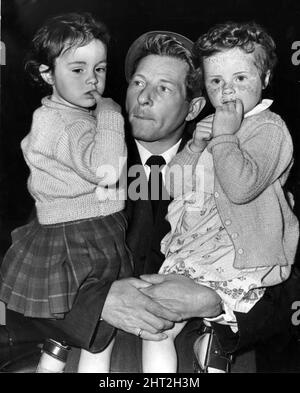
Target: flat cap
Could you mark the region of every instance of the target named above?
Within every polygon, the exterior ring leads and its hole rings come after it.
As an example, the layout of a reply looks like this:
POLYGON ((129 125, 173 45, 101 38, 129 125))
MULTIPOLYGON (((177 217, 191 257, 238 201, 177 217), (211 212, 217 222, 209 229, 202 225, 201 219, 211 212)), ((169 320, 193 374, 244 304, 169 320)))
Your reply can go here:
POLYGON ((131 77, 136 60, 140 57, 144 43, 149 38, 160 34, 167 35, 173 37, 181 43, 185 48, 191 52, 194 43, 186 37, 180 34, 168 31, 151 31, 145 33, 135 40, 130 47, 127 53, 125 60, 125 76, 128 83, 131 77))

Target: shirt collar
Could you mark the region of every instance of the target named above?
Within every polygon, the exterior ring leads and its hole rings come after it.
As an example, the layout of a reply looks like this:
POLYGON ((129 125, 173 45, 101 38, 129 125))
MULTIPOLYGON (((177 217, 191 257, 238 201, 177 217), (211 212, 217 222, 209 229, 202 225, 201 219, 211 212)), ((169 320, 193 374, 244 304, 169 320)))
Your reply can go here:
MULTIPOLYGON (((161 156, 165 159, 167 165, 168 164, 176 154, 178 150, 181 140, 181 138, 178 142, 162 154, 158 154, 161 156)), ((141 160, 141 161, 144 166, 149 157, 153 155, 153 153, 152 153, 147 149, 139 142, 135 138, 135 140, 138 150, 141 160)))
POLYGON ((264 99, 258 104, 250 111, 244 116, 245 118, 250 116, 255 115, 267 109, 272 105, 273 101, 274 100, 268 99, 264 99))

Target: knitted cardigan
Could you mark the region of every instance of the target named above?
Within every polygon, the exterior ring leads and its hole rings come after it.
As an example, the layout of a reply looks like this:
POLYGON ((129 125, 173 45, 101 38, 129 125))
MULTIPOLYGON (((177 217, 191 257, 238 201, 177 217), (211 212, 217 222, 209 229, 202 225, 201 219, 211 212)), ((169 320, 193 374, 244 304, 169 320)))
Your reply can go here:
POLYGON ((21 143, 24 157, 30 169, 30 175, 28 181, 28 189, 36 203, 38 220, 42 224, 51 224, 108 215, 124 209, 124 200, 110 198, 106 199, 106 193, 107 187, 114 187, 118 181, 122 168, 125 163, 127 153, 124 136, 124 120, 120 113, 107 110, 100 112, 96 119, 90 110, 70 107, 53 101, 49 98, 43 98, 41 107, 34 112, 31 130, 21 143))
MULTIPOLYGON (((206 147, 213 157, 215 177, 214 184, 214 196, 219 215, 225 228, 232 240, 235 250, 234 267, 239 269, 272 266, 278 265, 283 266, 293 264, 296 252, 299 235, 298 221, 285 197, 283 189, 293 162, 293 146, 290 134, 283 120, 276 113, 266 110, 257 114, 244 119, 238 132, 233 135, 223 135, 213 138, 206 147)), ((201 153, 192 152, 188 143, 182 152, 178 153, 169 165, 171 171, 173 165, 191 165, 195 168, 201 153)), ((170 184, 172 194, 176 198, 183 189, 176 189, 176 178, 174 184, 170 184)))

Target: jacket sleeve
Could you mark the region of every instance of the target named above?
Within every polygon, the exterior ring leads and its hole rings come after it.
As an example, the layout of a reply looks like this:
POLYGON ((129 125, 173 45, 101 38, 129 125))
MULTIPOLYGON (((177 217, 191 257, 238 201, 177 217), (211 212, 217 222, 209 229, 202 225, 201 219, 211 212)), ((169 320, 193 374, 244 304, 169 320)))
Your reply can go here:
POLYGON ((17 342, 42 342, 46 339, 51 338, 59 342, 64 342, 69 345, 85 349, 91 352, 100 352, 105 349, 116 332, 115 328, 107 323, 100 320, 103 306, 105 302, 111 283, 97 283, 99 284, 90 283, 82 287, 75 301, 71 311, 67 313, 64 319, 52 319, 30 318, 24 316, 11 310, 7 310, 6 320, 7 328, 13 336, 13 341, 17 342))
POLYGON ((238 326, 238 333, 233 333, 229 326, 220 325, 216 323, 212 323, 222 346, 226 352, 231 353, 251 347, 261 343, 268 342, 277 338, 284 337, 289 334, 292 328, 292 315, 294 311, 292 307, 293 303, 300 299, 300 275, 293 272, 288 280, 279 285, 267 288, 264 295, 248 313, 235 313, 238 326))

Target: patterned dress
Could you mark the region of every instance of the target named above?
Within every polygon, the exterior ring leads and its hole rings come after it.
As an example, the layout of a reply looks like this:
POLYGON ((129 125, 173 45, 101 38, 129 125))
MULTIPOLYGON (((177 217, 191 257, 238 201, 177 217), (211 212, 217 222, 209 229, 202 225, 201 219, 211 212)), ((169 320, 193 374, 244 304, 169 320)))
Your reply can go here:
POLYGON ((166 258, 160 270, 160 274, 168 274, 172 273, 185 275, 199 284, 207 286, 215 290, 223 300, 225 311, 225 320, 229 323, 235 321, 234 311, 247 313, 263 295, 266 287, 283 280, 290 274, 290 268, 277 266, 246 269, 237 269, 233 267, 235 252, 233 244, 218 213, 214 197, 214 175, 212 155, 206 149, 201 155, 197 165, 202 169, 203 176, 198 181, 196 188, 189 191, 182 196, 174 199, 169 206, 167 218, 171 226, 171 230, 163 239, 161 243, 161 250, 166 258))

